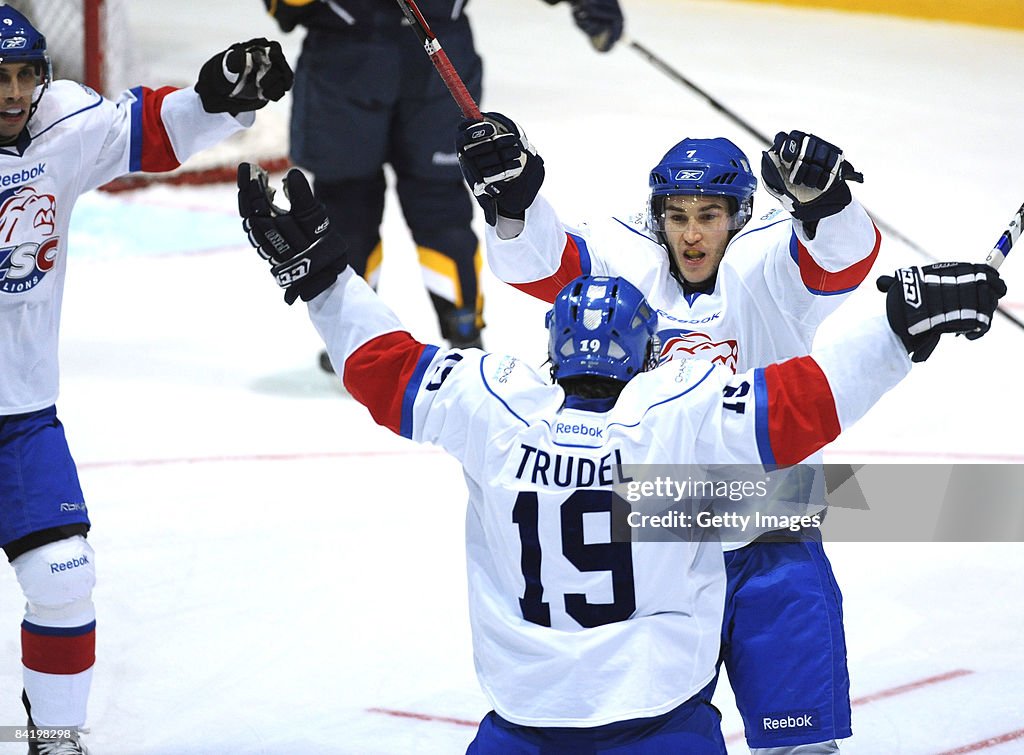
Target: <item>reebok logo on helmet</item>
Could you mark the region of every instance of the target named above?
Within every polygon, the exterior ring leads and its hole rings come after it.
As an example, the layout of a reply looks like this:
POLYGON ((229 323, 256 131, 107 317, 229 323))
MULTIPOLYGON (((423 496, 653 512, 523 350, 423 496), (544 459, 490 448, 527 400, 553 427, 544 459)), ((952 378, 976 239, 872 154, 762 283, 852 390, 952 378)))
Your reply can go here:
POLYGON ((684 169, 678 171, 673 180, 680 181, 699 181, 704 175, 705 171, 701 170, 688 170, 684 169))

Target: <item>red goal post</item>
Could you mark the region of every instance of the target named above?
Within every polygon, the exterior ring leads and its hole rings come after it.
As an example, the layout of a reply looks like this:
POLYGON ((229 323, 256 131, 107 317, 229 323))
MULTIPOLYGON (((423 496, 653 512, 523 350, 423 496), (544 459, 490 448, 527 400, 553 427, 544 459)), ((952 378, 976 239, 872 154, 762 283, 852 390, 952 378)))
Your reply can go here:
MULTIPOLYGON (((46 38, 55 79, 69 79, 81 82, 110 98, 116 98, 123 89, 138 85, 159 86, 169 82, 145 81, 145 69, 133 32, 130 15, 133 11, 131 0, 7 0, 7 4, 23 13, 46 38)), ((286 156, 288 140, 287 122, 290 97, 287 102, 272 103, 258 112, 255 126, 195 156, 173 172, 161 174, 131 174, 102 187, 106 191, 130 190, 154 183, 187 184, 203 184, 235 181, 236 165, 242 161, 257 162, 270 172, 281 172, 290 165, 286 156)), ((198 72, 182 72, 186 82, 198 72)))

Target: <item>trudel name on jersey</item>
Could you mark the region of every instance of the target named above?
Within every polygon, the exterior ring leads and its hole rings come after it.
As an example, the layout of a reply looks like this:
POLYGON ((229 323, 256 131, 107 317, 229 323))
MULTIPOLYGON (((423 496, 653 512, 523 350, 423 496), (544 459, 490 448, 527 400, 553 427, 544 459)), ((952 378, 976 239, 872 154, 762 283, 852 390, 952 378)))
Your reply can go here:
POLYGON ((564 488, 604 487, 622 483, 631 482, 634 478, 624 476, 622 469, 622 460, 620 450, 616 449, 602 456, 597 460, 565 453, 552 453, 521 443, 522 456, 515 477, 520 480, 528 480, 534 484, 564 488))

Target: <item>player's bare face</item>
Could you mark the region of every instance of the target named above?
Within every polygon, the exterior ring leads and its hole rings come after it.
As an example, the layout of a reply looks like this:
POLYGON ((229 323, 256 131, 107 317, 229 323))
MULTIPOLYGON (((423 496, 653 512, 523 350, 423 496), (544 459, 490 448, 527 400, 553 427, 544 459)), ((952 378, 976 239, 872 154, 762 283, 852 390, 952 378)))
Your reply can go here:
POLYGON ((720 197, 711 197, 696 195, 679 195, 668 197, 665 204, 664 229, 671 252, 680 271, 687 282, 697 284, 707 280, 716 273, 723 257, 729 238, 730 213, 727 199, 720 197))
POLYGON ((27 123, 35 87, 40 82, 36 65, 25 63, 8 63, 0 65, 0 143, 6 144, 15 141, 27 123))

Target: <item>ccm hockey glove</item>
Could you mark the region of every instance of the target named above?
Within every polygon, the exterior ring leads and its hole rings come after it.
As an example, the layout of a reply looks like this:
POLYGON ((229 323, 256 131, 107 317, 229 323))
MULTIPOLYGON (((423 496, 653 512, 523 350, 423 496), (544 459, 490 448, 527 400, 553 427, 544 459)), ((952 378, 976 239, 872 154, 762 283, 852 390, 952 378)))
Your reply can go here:
POLYGON ((483 209, 486 222, 492 226, 496 225, 498 215, 514 219, 524 219, 526 210, 537 196, 544 179, 543 159, 538 155, 517 125, 503 114, 488 112, 481 121, 465 120, 460 124, 456 138, 456 149, 463 174, 477 201, 483 209))
POLYGON ((267 172, 253 163, 240 163, 237 177, 239 210, 248 239, 263 259, 271 263, 271 272, 278 284, 285 290, 284 297, 289 306, 298 298, 308 302, 328 288, 348 264, 346 251, 337 239, 329 236, 330 226, 325 206, 316 199, 304 175, 297 169, 290 170, 284 180, 284 194, 290 201, 290 211, 273 205, 274 190, 269 187, 267 172))
POLYGON ((877 289, 887 293, 886 308, 890 326, 904 344, 913 362, 923 362, 931 355, 942 333, 964 334, 970 341, 982 337, 991 328, 991 321, 999 300, 1008 291, 997 271, 986 264, 943 262, 921 267, 900 268, 891 276, 882 276, 876 280, 877 289))
POLYGON ((195 88, 206 111, 212 113, 227 112, 233 115, 262 108, 271 100, 280 100, 293 84, 294 74, 283 54, 280 43, 262 38, 256 38, 243 43, 235 43, 226 50, 213 56, 201 68, 195 88))
POLYGON ((788 134, 781 132, 776 135, 772 148, 762 153, 761 175, 766 188, 796 219, 810 223, 838 213, 853 201, 847 181, 863 182, 863 175, 855 171, 852 165, 843 159, 843 153, 840 148, 813 135, 793 130, 788 134))

